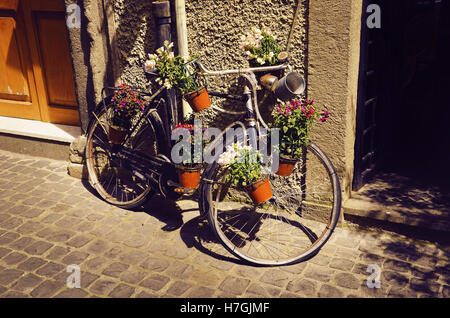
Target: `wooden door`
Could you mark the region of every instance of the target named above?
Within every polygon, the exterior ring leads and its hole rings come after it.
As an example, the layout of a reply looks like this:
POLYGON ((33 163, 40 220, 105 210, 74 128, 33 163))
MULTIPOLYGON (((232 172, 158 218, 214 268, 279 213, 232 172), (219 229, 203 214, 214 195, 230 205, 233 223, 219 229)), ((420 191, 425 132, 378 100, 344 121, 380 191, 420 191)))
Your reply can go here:
POLYGON ((64 6, 62 0, 6 0, 0 7, 0 68, 6 71, 0 73, 0 115, 39 120, 47 122, 75 125, 79 125, 78 107, 76 101, 73 74, 66 27, 64 6))

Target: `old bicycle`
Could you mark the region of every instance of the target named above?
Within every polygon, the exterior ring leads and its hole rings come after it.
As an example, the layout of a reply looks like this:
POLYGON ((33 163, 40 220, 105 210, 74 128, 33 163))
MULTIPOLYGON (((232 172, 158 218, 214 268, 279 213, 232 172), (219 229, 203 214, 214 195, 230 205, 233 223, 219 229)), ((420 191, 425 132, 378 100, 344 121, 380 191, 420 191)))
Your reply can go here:
MULTIPOLYGON (((341 192, 337 174, 330 160, 318 146, 311 142, 303 148, 301 159, 295 164, 294 173, 286 177, 273 174, 269 176, 273 194, 271 199, 256 206, 241 188, 228 184, 225 178, 227 171, 215 161, 205 164, 198 190, 198 199, 200 214, 205 216, 218 239, 229 252, 250 263, 268 265, 286 265, 306 260, 317 253, 330 237, 338 221, 341 205, 341 192)), ((107 125, 107 115, 110 108, 111 96, 106 96, 94 112, 87 131, 86 161, 91 184, 106 202, 124 208, 138 207, 154 193, 175 200, 180 197, 178 176, 170 159, 171 145, 170 132, 165 127, 173 128, 178 119, 168 123, 168 116, 161 116, 161 112, 168 107, 164 86, 157 85, 153 92, 140 92, 147 100, 147 108, 134 119, 125 139, 121 144, 113 144, 108 140, 107 125)), ((269 128, 259 111, 257 97, 258 83, 255 75, 270 72, 289 72, 290 66, 286 63, 281 65, 217 71, 209 71, 197 59, 196 64, 203 76, 237 75, 243 82, 243 94, 237 95, 209 91, 210 96, 242 102, 245 107, 242 111, 232 111, 214 106, 218 111, 242 115, 242 119, 231 123, 222 133, 237 127, 244 127, 243 132, 253 128, 257 139, 261 137, 261 128, 269 128)), ((210 146, 214 147, 220 138, 216 138, 210 146)), ((245 133, 236 139, 245 140, 245 133)), ((107 95, 108 88, 102 94, 107 95)))

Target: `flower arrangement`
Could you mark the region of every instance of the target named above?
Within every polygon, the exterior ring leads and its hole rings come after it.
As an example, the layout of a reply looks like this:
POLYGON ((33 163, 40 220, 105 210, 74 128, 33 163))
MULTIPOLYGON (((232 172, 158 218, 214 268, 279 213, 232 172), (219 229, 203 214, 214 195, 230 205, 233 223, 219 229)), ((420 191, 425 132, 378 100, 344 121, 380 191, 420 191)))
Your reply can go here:
POLYGON ((244 35, 241 36, 240 48, 248 59, 251 66, 265 66, 276 65, 278 62, 278 55, 283 51, 278 45, 275 37, 269 30, 264 27, 261 29, 254 27, 248 32, 244 35))
POLYGON ((262 157, 261 153, 255 150, 250 146, 245 146, 241 143, 235 143, 228 146, 225 152, 219 157, 218 164, 227 168, 227 173, 224 180, 234 186, 241 186, 245 187, 255 206, 268 200, 272 197, 272 192, 270 183, 268 177, 263 175, 262 157))
POLYGON ((154 70, 158 74, 157 83, 164 86, 169 89, 174 88, 179 89, 194 109, 194 110, 199 111, 210 106, 210 100, 205 88, 200 79, 198 67, 194 62, 197 58, 196 56, 188 57, 175 56, 172 50, 174 44, 166 40, 163 46, 157 49, 155 54, 149 54, 144 66, 145 71, 149 72, 154 70), (199 96, 202 104, 198 105, 190 102, 199 96))
POLYGON ((226 147, 226 151, 220 155, 218 162, 219 165, 227 167, 228 173, 226 176, 226 181, 235 186, 239 185, 248 186, 256 182, 262 178, 262 157, 261 153, 255 150, 250 146, 245 146, 241 143, 235 143, 226 147))
POLYGON ((140 92, 134 91, 128 84, 124 83, 117 86, 113 96, 111 100, 111 105, 109 117, 109 124, 122 130, 128 130, 131 126, 131 121, 134 116, 140 111, 145 111, 145 105, 144 100, 140 98, 139 93, 140 92))
POLYGON ((173 87, 178 88, 183 93, 188 93, 196 90, 200 87, 200 83, 197 80, 197 74, 194 70, 190 73, 186 64, 197 58, 195 57, 187 57, 175 56, 174 51, 172 53, 173 43, 166 40, 163 46, 157 49, 155 54, 149 54, 144 66, 146 71, 156 70, 159 77, 156 80, 159 84, 164 86, 169 89, 173 87))
MULTIPOLYGON (((309 144, 310 132, 311 128, 314 122, 319 115, 314 104, 314 100, 303 100, 295 99, 288 102, 281 103, 274 109, 274 119, 271 125, 271 127, 280 129, 280 137, 279 148, 280 154, 295 160, 298 160, 301 154, 302 146, 309 144)), ((320 115, 320 121, 324 122, 329 116, 328 110, 324 109, 320 115)))
MULTIPOLYGON (((199 167, 202 161, 202 153, 204 148, 208 143, 208 141, 203 139, 203 133, 206 129, 205 127, 201 128, 192 124, 180 123, 175 127, 174 132, 178 129, 184 129, 188 131, 190 135, 190 139, 188 141, 190 149, 190 155, 188 159, 184 159, 180 164, 181 166, 188 167, 199 167), (195 151, 195 147, 199 147, 197 151, 195 151)), ((181 136, 176 142, 184 141, 181 136)))
MULTIPOLYGON (((194 189, 199 186, 202 157, 203 150, 206 145, 209 142, 203 139, 203 131, 207 128, 200 128, 197 126, 190 124, 186 124, 180 123, 175 127, 174 131, 180 129, 184 129, 188 131, 190 136, 188 142, 189 151, 190 151, 188 158, 182 159, 181 163, 177 165, 177 169, 181 186, 186 189, 194 189)), ((177 143, 181 141, 185 142, 181 136, 180 137, 177 142, 177 143)))

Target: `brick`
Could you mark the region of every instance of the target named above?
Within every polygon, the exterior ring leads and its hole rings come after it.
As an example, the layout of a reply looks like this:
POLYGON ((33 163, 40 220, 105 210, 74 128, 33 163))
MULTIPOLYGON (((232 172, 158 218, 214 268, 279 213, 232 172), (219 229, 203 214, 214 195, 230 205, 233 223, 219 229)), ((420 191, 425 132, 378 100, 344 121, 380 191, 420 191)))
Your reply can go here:
POLYGON ((42 225, 38 222, 30 221, 28 221, 25 223, 17 229, 15 230, 19 233, 23 235, 35 233, 36 232, 42 228, 42 225))
POLYGON ((250 280, 242 278, 232 277, 234 276, 227 276, 223 281, 219 287, 219 289, 225 292, 228 292, 235 295, 239 295, 243 294, 243 293, 249 284, 250 280))
POLYGON ((145 291, 141 291, 140 293, 136 295, 136 298, 157 298, 158 296, 159 295, 149 293, 145 291))
POLYGON ((325 255, 319 254, 309 260, 309 262, 317 265, 326 266, 330 263, 331 259, 331 257, 325 255))
POLYGON ((119 285, 115 287, 113 291, 109 294, 110 297, 117 298, 127 298, 131 296, 134 293, 135 289, 135 288, 125 284, 119 284, 119 285))
POLYGON ((4 229, 11 230, 16 228, 23 224, 23 222, 21 218, 17 217, 12 217, 0 224, 0 227, 4 229))
POLYGON ((383 269, 387 269, 399 272, 409 272, 411 265, 408 263, 401 261, 394 260, 390 259, 388 259, 384 261, 383 265, 383 269))
POLYGON ((155 291, 158 291, 164 287, 170 280, 168 277, 157 274, 154 274, 149 277, 140 283, 139 285, 143 287, 149 288, 155 291))
POLYGON ((90 270, 93 271, 97 271, 108 265, 108 264, 110 261, 110 260, 100 256, 89 259, 89 260, 86 261, 84 265, 90 270))
POLYGON ((404 275, 404 274, 393 271, 384 270, 381 274, 382 274, 381 279, 382 281, 387 283, 391 286, 393 287, 400 288, 404 287, 408 284, 409 280, 409 278, 404 275))
POLYGON ((3 297, 1 298, 29 298, 29 296, 23 293, 15 291, 9 291, 1 296, 3 297))
POLYGON ((2 247, 0 247, 0 258, 1 258, 6 255, 10 253, 11 251, 10 249, 2 247))
POLYGON ((114 277, 119 277, 121 273, 128 269, 129 266, 130 265, 117 262, 111 264, 104 270, 103 270, 102 274, 114 277))
POLYGON ((254 283, 251 283, 247 289, 244 295, 244 297, 251 298, 272 298, 277 297, 281 294, 281 289, 278 288, 270 285, 254 283))
POLYGON ((26 252, 33 255, 41 255, 48 250, 53 246, 53 244, 43 241, 38 241, 34 243, 26 248, 25 247, 25 252, 26 252))
POLYGON ((89 272, 82 271, 81 274, 81 286, 82 288, 86 288, 88 287, 100 277, 99 275, 93 274, 89 272))
POLYGON ((71 238, 76 235, 76 233, 70 230, 66 229, 62 229, 54 232, 52 235, 48 236, 48 239, 53 242, 65 242, 71 238))
POLYGON ((64 216, 64 217, 55 223, 55 225, 60 226, 58 227, 68 228, 70 229, 81 222, 81 219, 76 217, 68 216, 64 216))

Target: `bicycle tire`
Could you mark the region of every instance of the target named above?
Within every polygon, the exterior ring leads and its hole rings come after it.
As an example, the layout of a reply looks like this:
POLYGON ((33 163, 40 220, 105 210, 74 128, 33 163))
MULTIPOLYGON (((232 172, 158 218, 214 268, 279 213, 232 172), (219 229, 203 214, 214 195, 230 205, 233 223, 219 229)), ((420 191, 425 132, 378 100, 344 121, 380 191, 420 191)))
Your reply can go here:
POLYGON ((203 183, 202 200, 200 207, 207 216, 211 227, 217 238, 229 252, 248 263, 269 266, 276 266, 294 264, 308 259, 315 255, 329 239, 338 222, 341 206, 341 193, 339 181, 335 169, 326 154, 316 144, 310 143, 306 150, 302 161, 297 163, 293 174, 289 177, 280 177, 274 174, 269 176, 274 196, 270 201, 258 206, 254 206, 247 194, 240 189, 234 189, 232 196, 229 189, 224 195, 218 188, 228 187, 219 176, 221 169, 216 161, 205 168, 204 178, 209 181, 203 183), (327 191, 323 191, 307 193, 310 187, 318 187, 327 191), (318 184, 312 178, 319 175, 322 181, 318 184), (271 228, 279 225, 278 231, 274 232, 271 228), (301 183, 299 189, 298 178, 306 183, 301 183), (269 235, 269 240, 263 237, 264 233, 269 235), (313 220, 320 215, 321 220, 313 220), (278 241, 273 241, 276 234, 278 241), (287 252, 282 248, 292 249, 287 252), (306 229, 313 232, 306 233, 306 229), (289 198, 294 201, 289 203, 289 198))
MULTIPOLYGON (((112 158, 111 153, 112 146, 108 139, 107 133, 104 128, 108 127, 106 120, 106 112, 101 102, 89 124, 87 136, 86 151, 86 163, 89 176, 89 181, 96 191, 106 202, 119 207, 127 209, 132 209, 141 206, 154 192, 154 190, 144 176, 139 175, 125 164, 126 159, 112 158)), ((162 141, 150 121, 147 117, 128 140, 125 146, 129 149, 152 155, 157 155, 162 141)), ((109 102, 112 98, 108 97, 104 100, 109 102)), ((158 115, 150 112, 149 116, 156 116, 158 115)), ((110 106, 106 102, 106 109, 110 106)))

